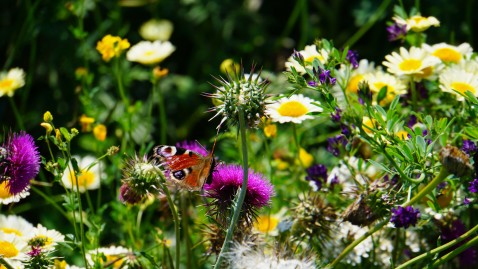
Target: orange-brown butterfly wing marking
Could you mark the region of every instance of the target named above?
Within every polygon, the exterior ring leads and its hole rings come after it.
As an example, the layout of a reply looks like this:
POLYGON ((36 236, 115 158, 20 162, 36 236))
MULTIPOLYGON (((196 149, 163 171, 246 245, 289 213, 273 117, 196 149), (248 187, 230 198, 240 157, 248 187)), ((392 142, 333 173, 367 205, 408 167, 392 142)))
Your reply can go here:
POLYGON ((174 182, 183 187, 193 190, 201 190, 205 182, 208 178, 211 164, 212 153, 205 157, 193 151, 172 146, 158 146, 154 148, 154 156, 160 158, 162 165, 169 170, 169 176, 174 182))

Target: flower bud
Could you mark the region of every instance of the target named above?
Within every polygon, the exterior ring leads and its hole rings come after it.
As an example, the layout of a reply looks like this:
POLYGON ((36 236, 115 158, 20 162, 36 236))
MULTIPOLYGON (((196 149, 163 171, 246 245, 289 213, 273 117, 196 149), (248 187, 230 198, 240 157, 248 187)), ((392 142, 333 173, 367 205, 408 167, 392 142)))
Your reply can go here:
POLYGON ((53 117, 51 113, 48 111, 46 111, 43 116, 43 120, 48 123, 49 122, 53 121, 53 117))

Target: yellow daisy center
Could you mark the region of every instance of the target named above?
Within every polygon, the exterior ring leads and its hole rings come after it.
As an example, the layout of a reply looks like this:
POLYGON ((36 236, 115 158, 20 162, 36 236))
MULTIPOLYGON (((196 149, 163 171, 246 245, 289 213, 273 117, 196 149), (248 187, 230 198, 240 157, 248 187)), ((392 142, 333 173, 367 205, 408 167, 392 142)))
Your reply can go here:
MULTIPOLYGON (((90 171, 86 171, 82 170, 80 175, 78 178, 78 185, 81 186, 86 187, 90 185, 94 182, 94 173, 90 171)), ((73 172, 71 173, 70 174, 70 180, 73 186, 76 186, 76 178, 74 172, 73 172)))
POLYGON ((376 91, 379 92, 383 87, 387 87, 387 93, 391 93, 394 92, 394 87, 393 87, 386 83, 381 81, 378 81, 373 84, 373 85, 376 91))
POLYGON ((1 228, 0 231, 2 231, 7 234, 14 234, 18 236, 22 236, 22 233, 18 230, 13 228, 5 227, 3 228, 1 228))
POLYGON ((0 256, 7 258, 11 258, 17 256, 19 252, 15 246, 15 245, 9 242, 5 241, 0 241, 0 256))
POLYGON ((417 24, 422 23, 420 22, 426 21, 426 18, 421 16, 416 16, 411 19, 417 24))
POLYGON ((267 233, 273 231, 277 226, 279 222, 279 219, 273 216, 267 216, 263 215, 265 216, 259 216, 254 224, 254 227, 259 231, 263 233, 267 233))
POLYGON ((14 80, 10 79, 3 79, 5 80, 1 80, 0 83, 0 88, 8 88, 12 87, 12 86, 14 82, 14 80))
POLYGON ((113 264, 113 268, 120 268, 123 263, 124 259, 125 258, 118 255, 106 255, 106 264, 110 265, 111 263, 113 264))
POLYGON ((352 76, 349 81, 347 85, 346 90, 349 92, 357 93, 359 88, 359 83, 364 80, 364 76, 360 74, 354 76, 352 76))
POLYGON ((144 53, 145 56, 150 56, 154 54, 154 51, 150 50, 146 51, 144 53))
POLYGON ((431 67, 427 67, 421 70, 422 73, 421 74, 417 74, 417 77, 421 78, 425 78, 430 76, 433 72, 433 67, 429 66, 431 67))
POLYGON ((305 62, 312 64, 314 60, 314 59, 318 59, 319 62, 324 62, 325 59, 324 58, 322 55, 319 54, 317 55, 310 56, 304 59, 305 62))
POLYGON ((0 197, 1 199, 5 199, 11 197, 12 195, 9 191, 9 187, 7 186, 7 182, 5 181, 1 183, 0 184, 0 197))
POLYGON ((476 90, 473 86, 467 83, 461 82, 455 82, 451 83, 450 87, 455 90, 463 94, 467 91, 469 91, 474 95, 475 95, 477 91, 476 90))
POLYGON ((435 56, 441 59, 442 61, 447 62, 452 62, 457 63, 461 60, 462 56, 460 52, 456 51, 455 49, 449 48, 439 48, 433 52, 433 56, 435 56))
POLYGON ((297 101, 288 101, 281 104, 277 111, 281 116, 296 117, 300 117, 308 113, 308 111, 307 107, 302 104, 301 102, 297 101))
POLYGON ((399 64, 399 66, 400 70, 405 71, 414 71, 419 70, 422 64, 422 61, 417 59, 405 59, 404 61, 399 64))
POLYGON ((374 133, 373 132, 372 128, 373 130, 375 127, 376 121, 369 118, 364 118, 362 123, 364 127, 363 128, 366 133, 370 134, 374 133))

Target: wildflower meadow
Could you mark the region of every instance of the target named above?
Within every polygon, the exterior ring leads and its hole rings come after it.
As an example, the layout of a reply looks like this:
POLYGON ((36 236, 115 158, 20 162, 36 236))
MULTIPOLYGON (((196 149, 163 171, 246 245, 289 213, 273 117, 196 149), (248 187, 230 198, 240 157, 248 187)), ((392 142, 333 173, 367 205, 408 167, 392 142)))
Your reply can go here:
POLYGON ((478 268, 478 36, 476 31, 478 3, 474 1, 366 0, 230 1, 170 0, 2 0, 0 10, 0 269, 201 268, 293 268, 478 268))

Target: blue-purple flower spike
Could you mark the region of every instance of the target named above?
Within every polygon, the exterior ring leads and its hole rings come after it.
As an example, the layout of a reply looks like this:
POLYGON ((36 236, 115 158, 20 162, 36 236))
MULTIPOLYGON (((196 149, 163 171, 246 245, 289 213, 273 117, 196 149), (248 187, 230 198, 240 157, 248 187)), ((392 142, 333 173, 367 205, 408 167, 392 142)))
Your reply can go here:
POLYGON ((411 206, 403 207, 399 206, 396 208, 392 208, 391 213, 392 211, 392 216, 390 220, 395 226, 397 228, 407 228, 411 226, 415 226, 417 224, 418 220, 420 217, 420 211, 417 209, 415 209, 411 206))
POLYGON ((407 25, 402 25, 395 23, 390 26, 386 28, 386 29, 388 33, 388 41, 392 41, 404 39, 407 33, 406 26, 407 25))

